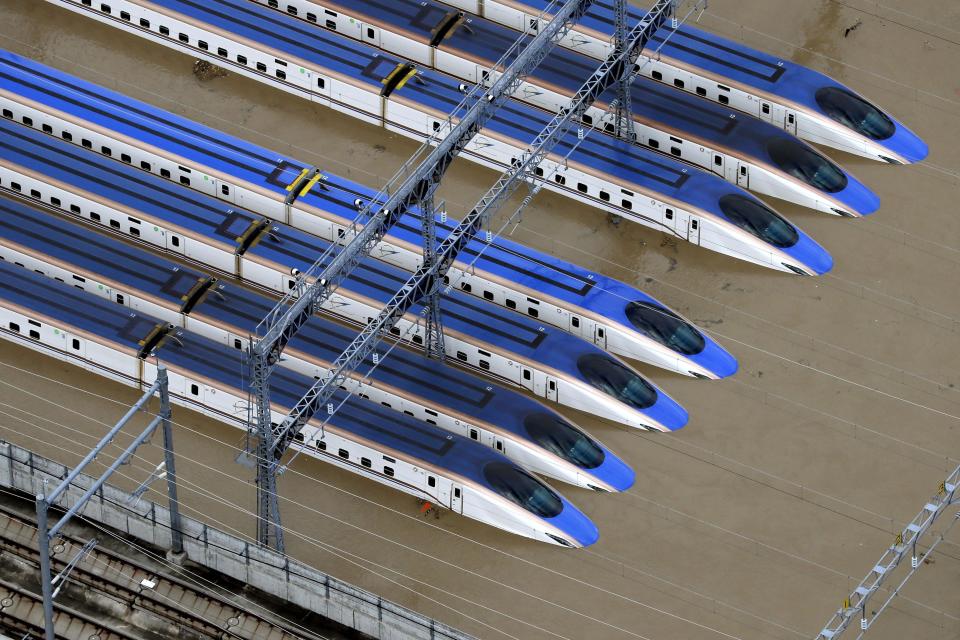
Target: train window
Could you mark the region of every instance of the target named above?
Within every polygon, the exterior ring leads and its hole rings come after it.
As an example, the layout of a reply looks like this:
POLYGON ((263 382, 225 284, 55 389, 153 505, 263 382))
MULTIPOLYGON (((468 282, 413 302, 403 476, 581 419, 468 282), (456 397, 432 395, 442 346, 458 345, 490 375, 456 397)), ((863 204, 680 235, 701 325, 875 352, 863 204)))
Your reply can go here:
POLYGON ((349 459, 349 452, 345 449, 342 448, 338 450, 338 456, 342 458, 349 459))
POLYGON ((583 114, 582 118, 581 118, 583 123, 587 125, 592 125, 593 123, 593 119, 590 115, 586 114, 583 114))
POLYGON ((61 134, 62 139, 66 141, 70 142, 74 139, 71 133, 67 131, 63 131, 61 134))
POLYGON ((287 8, 287 12, 292 15, 297 16, 298 12, 297 8, 292 5, 288 5, 287 8))
POLYGON ((224 195, 228 195, 230 194, 230 190, 228 185, 221 185, 221 193, 224 195))
POLYGON ((676 78, 673 81, 674 86, 678 87, 679 88, 684 88, 685 84, 683 80, 676 78))
POLYGON ((189 37, 187 34, 183 33, 179 33, 178 36, 179 41, 186 43, 189 43, 189 37))
POLYGON ((684 320, 672 311, 656 303, 647 301, 634 301, 627 305, 625 311, 627 318, 636 329, 652 339, 668 347, 677 352, 687 355, 693 355, 702 352, 706 344, 702 335, 695 327, 684 320))
POLYGON ((599 197, 602 201, 609 202, 610 200, 610 195, 609 193, 604 191, 600 191, 599 193, 599 197))
POLYGON ((134 227, 130 227, 130 231, 129 229, 130 234, 136 237, 140 237, 140 231, 138 228, 134 227))
POLYGON ((237 54, 236 59, 238 63, 246 65, 248 61, 247 57, 241 54, 237 54))
POLYGON ((92 143, 91 141, 86 139, 82 139, 81 142, 82 147, 88 149, 92 149, 92 143))
POLYGON ((420 335, 416 334, 412 336, 412 340, 415 344, 419 345, 423 344, 423 339, 420 335))
POLYGON ((436 478, 433 476, 428 476, 428 482, 427 482, 429 487, 436 487, 436 478))
POLYGON ((195 384, 191 384, 190 389, 191 394, 197 396, 199 395, 199 386, 195 384))
POLYGON ((54 206, 60 207, 61 205, 61 201, 59 198, 51 196, 50 200, 50 204, 54 206))
POLYGON ((41 198, 41 194, 39 190, 33 189, 32 189, 30 193, 31 197, 36 198, 34 199, 39 199, 41 198))
POLYGON ((91 0, 81 0, 82 4, 86 6, 91 6, 91 0))
POLYGON ((38 340, 40 339, 40 333, 37 331, 33 329, 29 330, 29 336, 31 339, 38 340))
POLYGON ((808 145, 799 141, 792 137, 773 138, 767 145, 767 150, 773 162, 784 171, 790 175, 816 188, 829 193, 835 193, 844 189, 848 183, 848 177, 841 168, 829 159, 808 145))
POLYGON ((81 344, 79 339, 78 339, 73 338, 72 341, 71 345, 74 350, 80 350, 80 348, 81 344))
POLYGON ((101 4, 100 6, 100 10, 105 13, 110 14, 112 13, 111 7, 109 5, 105 4, 101 4))
POLYGON ((13 113, 11 110, 7 109, 3 109, 2 112, 3 117, 10 119, 14 118, 13 117, 13 113))
POLYGON ((209 46, 207 42, 205 41, 200 40, 199 42, 198 40, 198 47, 203 50, 208 50, 209 46))
POLYGON ((239 350, 242 349, 243 345, 242 340, 234 338, 234 348, 239 350))
POLYGON ((317 18, 316 14, 315 14, 308 12, 306 14, 306 20, 310 22, 315 23, 317 22, 317 18))
POLYGON ((793 247, 799 240, 799 235, 796 229, 787 221, 777 213, 755 198, 739 194, 728 194, 720 199, 720 208, 725 217, 731 222, 742 229, 769 243, 781 248, 793 247))
POLYGON ((478 440, 479 438, 479 434, 477 429, 471 428, 469 431, 469 437, 474 440, 478 440))
POLYGON ((140 164, 140 168, 143 170, 150 172, 152 171, 152 167, 150 163, 146 161, 141 161, 140 164))
POLYGON ((658 140, 654 139, 655 138, 650 138, 648 142, 648 144, 651 148, 658 149, 660 145, 658 140))
POLYGON ((323 440, 317 440, 315 444, 317 449, 323 451, 327 450, 327 443, 323 440))
POLYGON ((337 27, 336 22, 329 19, 325 21, 325 25, 327 28, 335 31, 337 27))
POLYGON ((302 443, 305 441, 305 437, 303 433, 298 433, 294 435, 295 442, 296 441, 302 443))
POLYGON ((371 468, 372 466, 372 462, 369 458, 363 457, 362 457, 360 462, 363 467, 367 468, 371 468))
POLYGON ((551 380, 550 380, 548 384, 549 384, 549 390, 551 391, 555 391, 556 389, 556 385, 555 381, 551 380))
POLYGON ((587 193, 588 191, 588 187, 586 184, 578 182, 577 187, 578 191, 583 193, 587 193))
POLYGON ((468 358, 466 353, 461 351, 458 351, 456 355, 457 358, 462 361, 467 361, 468 358))
POLYGON ((383 471, 384 474, 389 477, 394 477, 394 470, 392 467, 384 466, 383 471))
POLYGON ((20 192, 21 190, 21 186, 19 183, 15 182, 11 182, 11 188, 16 191, 20 192))
POLYGON ((79 206, 74 204, 70 204, 70 210, 72 213, 79 214, 81 213, 81 210, 79 206))
POLYGON ((746 176, 747 174, 747 167, 745 166, 741 166, 740 169, 740 173, 742 176, 746 176))
POLYGON ((171 242, 172 246, 177 247, 181 246, 180 245, 180 239, 178 236, 172 235, 171 238, 171 242))
POLYGON ((438 422, 432 419, 426 419, 425 421, 429 424, 436 426, 438 422))
POLYGON ((484 290, 483 295, 484 299, 489 300, 494 300, 494 296, 493 292, 488 291, 484 290))
POLYGON ((558 416, 545 413, 534 413, 527 416, 524 420, 524 426, 532 439, 549 451, 566 460, 573 463, 582 468, 593 469, 599 466, 605 459, 604 450, 588 435, 567 422, 558 416))
POLYGON ((274 58, 275 63, 279 66, 286 67, 289 65, 285 61, 278 59, 274 58))
POLYGON ((375 30, 372 28, 367 27, 367 37, 371 38, 375 38, 375 30))
POLYGON ((722 104, 729 104, 729 97, 725 95, 719 95, 718 97, 718 101, 722 104))
POLYGON ((401 332, 399 328, 400 327, 393 326, 395 327, 391 327, 390 332, 392 335, 399 336, 401 332))
POLYGON ((267 0, 267 5, 272 8, 278 8, 278 0, 267 0))
POLYGON ((149 20, 142 18, 139 21, 140 26, 147 28, 149 28, 150 24, 149 20))
POLYGON ((698 86, 697 88, 696 86, 696 93, 701 96, 706 96, 707 94, 707 90, 703 87, 698 86))
POLYGON ((335 19, 338 15, 337 13, 331 10, 325 8, 324 12, 325 14, 334 17, 335 19))
POLYGON ((168 169, 162 168, 161 167, 160 172, 161 177, 169 179, 171 177, 171 173, 168 169))
POLYGON ((603 328, 598 327, 597 330, 597 336, 602 339, 604 336, 605 332, 603 328))
POLYGON ((227 57, 228 53, 227 49, 222 47, 218 47, 217 52, 218 55, 222 57, 227 57))
POLYGON ((386 407, 388 408, 392 408, 392 406, 391 404, 384 401, 383 402, 382 400, 381 405, 386 407))
POLYGON ((580 326, 580 320, 577 316, 572 316, 571 319, 571 326, 575 328, 579 328, 580 326))
POLYGON ((873 140, 884 140, 889 138, 896 132, 896 125, 889 117, 875 106, 861 97, 843 88, 835 86, 828 86, 820 89, 816 92, 815 97, 817 103, 828 117, 851 129, 873 140))
POLYGON ((671 154, 677 156, 681 156, 682 152, 681 148, 677 147, 673 146, 675 147, 671 147, 671 154))
POLYGON ((714 158, 714 164, 717 166, 722 166, 723 162, 723 159, 721 155, 715 155, 714 158))
POLYGON ((20 329, 20 328, 19 324, 12 322, 11 321, 8 325, 9 329, 11 330, 19 333, 20 329))
POLYGON ((480 359, 482 360, 479 360, 479 367, 484 370, 488 370, 490 369, 490 365, 488 361, 484 360, 480 359))
POLYGON ((72 278, 77 281, 80 282, 86 282, 85 278, 82 277, 77 275, 73 275, 72 278))
POLYGON ((761 110, 763 114, 770 114, 770 105, 765 103, 762 106, 761 110))
POLYGON ((101 146, 101 153, 104 155, 109 156, 107 157, 112 156, 112 152, 111 148, 105 146, 101 146))
POLYGON ((23 116, 22 119, 23 124, 27 125, 28 126, 33 126, 33 119, 27 116, 23 116))
POLYGON ((691 220, 691 226, 694 230, 698 229, 699 221, 694 219, 695 220, 691 220))
POLYGON ((191 182, 190 179, 185 176, 180 176, 179 179, 180 184, 187 186, 190 186, 191 182))
POLYGON ((543 177, 544 173, 544 171, 542 167, 539 166, 535 168, 535 174, 539 177, 543 177))
MULTIPOLYGON (((119 229, 121 225, 119 221, 111 219, 109 223, 109 225, 113 228, 119 229)), ((92 218, 92 213, 91 216, 92 218)))
POLYGON ((472 291, 472 287, 469 283, 463 282, 461 282, 461 289, 465 292, 469 293, 472 291))
POLYGON ((53 132, 53 127, 48 124, 44 123, 42 126, 42 131, 46 134, 52 134, 53 132))
POLYGON ((528 310, 528 314, 532 317, 537 318, 539 313, 537 309, 529 306, 528 310))
POLYGON ((275 75, 280 79, 286 79, 286 74, 284 71, 280 70, 276 70, 275 75))
POLYGON ((661 81, 663 78, 662 72, 658 71, 652 71, 652 77, 654 80, 661 81))
POLYGON ((555 174, 555 182, 561 185, 565 185, 566 181, 565 177, 559 174, 555 174))
POLYGON ((170 35, 170 31, 168 27, 160 25, 162 26, 159 27, 159 31, 161 35, 168 36, 170 35))
POLYGON ((515 301, 508 299, 505 301, 506 307, 512 309, 516 309, 517 305, 515 301))
POLYGON ((667 208, 666 210, 665 208, 665 218, 671 221, 674 217, 674 211, 671 209, 667 208))
POLYGON ((325 87, 325 79, 323 78, 318 78, 317 80, 317 84, 320 89, 324 89, 325 87))
POLYGON ((124 304, 125 300, 124 296, 121 294, 116 294, 116 303, 120 304, 124 304))
POLYGON ((611 123, 605 123, 604 126, 604 130, 609 133, 613 133, 615 130, 615 126, 611 123))
POLYGON ((534 514, 547 518, 555 517, 563 511, 563 503, 559 495, 544 483, 510 462, 491 462, 484 466, 483 474, 492 489, 504 497, 534 514))
POLYGON ((628 210, 632 210, 632 201, 625 199, 623 199, 621 203, 621 204, 623 208, 628 210))
POLYGON ((126 163, 130 164, 132 163, 132 159, 130 155, 125 153, 121 153, 121 160, 126 163))
POLYGON ((577 367, 586 380, 595 388, 637 409, 644 409, 653 405, 657 399, 657 392, 649 383, 622 363, 607 356, 591 353, 580 357, 577 362, 577 367))
POLYGON ((460 498, 461 496, 461 489, 459 488, 455 488, 454 491, 454 495, 456 498, 460 498))
POLYGON ((496 450, 502 452, 503 450, 503 444, 501 440, 497 439, 495 441, 495 446, 496 450))
POLYGON ((788 114, 788 123, 790 124, 794 124, 795 122, 795 115, 793 114, 788 114))
POLYGON ((530 369, 523 369, 523 379, 529 381, 532 377, 532 373, 530 369))
POLYGON ((256 67, 259 72, 267 72, 267 65, 261 62, 256 62, 256 67))

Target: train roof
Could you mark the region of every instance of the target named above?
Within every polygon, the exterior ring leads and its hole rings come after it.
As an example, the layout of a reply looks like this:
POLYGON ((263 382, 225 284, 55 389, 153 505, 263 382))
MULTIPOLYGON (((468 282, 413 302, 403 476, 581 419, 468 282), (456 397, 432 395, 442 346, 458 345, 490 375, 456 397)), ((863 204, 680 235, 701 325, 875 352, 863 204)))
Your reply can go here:
MULTIPOLYGON (((160 322, 156 319, 11 264, 0 262, 0 297, 20 306, 133 351, 140 349, 138 343, 160 322)), ((352 397, 329 421, 333 426, 439 467, 448 469, 487 486, 481 470, 489 462, 512 462, 487 447, 358 397, 352 397)), ((176 330, 175 339, 163 342, 156 354, 160 362, 183 368, 212 381, 231 388, 242 397, 247 394, 243 380, 242 353, 236 350, 183 330, 176 330)), ((288 370, 277 369, 271 377, 271 397, 275 405, 292 407, 315 380, 288 370)), ((332 401, 337 404, 347 395, 339 391, 332 401)))
MULTIPOLYGON (((12 53, 0 50, 0 87, 22 96, 115 130, 119 133, 194 160, 201 164, 285 196, 285 186, 292 182, 307 165, 301 162, 244 141, 12 53)), ((649 295, 627 284, 539 252, 504 238, 496 238, 489 244, 476 238, 462 251, 460 260, 551 297, 580 306, 626 326, 631 326, 624 311, 627 302, 644 301, 664 305, 649 295)), ((299 201, 350 220, 357 214, 354 202, 357 198, 367 201, 376 195, 375 190, 325 171, 326 179, 299 201)), ((404 215, 389 234, 413 244, 421 243, 420 211, 416 209, 404 215)), ((437 221, 437 234, 442 240, 454 227, 457 221, 450 217, 446 223, 437 221)))
MULTIPOLYGON (((399 59, 385 55, 351 39, 304 24, 297 19, 244 0, 212 0, 203 6, 188 0, 153 0, 152 4, 161 6, 269 46, 277 50, 349 76, 356 81, 368 84, 379 94, 382 79, 400 63, 399 59)), ((554 156, 572 160, 607 174, 635 191, 653 191, 723 217, 717 201, 720 195, 735 194, 749 195, 741 189, 705 172, 627 143, 604 136, 591 136, 579 142, 576 132, 570 132, 554 150, 554 156)), ((434 110, 440 115, 451 113, 463 98, 458 81, 432 70, 420 69, 416 78, 393 92, 390 99, 404 98, 434 110)), ((511 99, 500 109, 484 130, 518 139, 521 145, 535 137, 554 116, 511 99)))
MULTIPOLYGON (((194 191, 28 128, 0 119, 0 153, 10 160, 57 180, 63 180, 85 190, 194 232, 229 244, 258 218, 250 213, 194 191)), ((462 332, 577 377, 576 358, 586 353, 602 353, 597 347, 571 335, 545 327, 521 315, 458 292, 443 295, 444 324, 449 329, 462 332)), ((306 270, 328 247, 328 243, 304 232, 276 223, 259 244, 247 250, 245 255, 270 260, 288 269, 306 270)), ((369 258, 358 266, 343 284, 345 288, 385 304, 411 275, 406 272, 369 258)), ((420 306, 415 306, 409 313, 419 313, 420 306)))

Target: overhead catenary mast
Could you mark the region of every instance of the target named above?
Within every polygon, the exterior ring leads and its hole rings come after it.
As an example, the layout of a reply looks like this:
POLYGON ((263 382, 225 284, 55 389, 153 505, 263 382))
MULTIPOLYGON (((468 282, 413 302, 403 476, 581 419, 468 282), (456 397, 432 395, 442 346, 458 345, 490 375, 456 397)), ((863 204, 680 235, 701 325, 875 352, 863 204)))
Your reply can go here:
MULTIPOLYGON (((365 204, 346 235, 353 239, 334 255, 334 245, 304 273, 299 274, 295 285, 258 326, 250 342, 251 393, 249 430, 256 439, 259 544, 284 551, 276 490, 274 453, 278 450, 274 440, 269 388, 271 374, 285 347, 303 325, 322 305, 336 288, 408 210, 419 204, 423 205, 424 243, 424 265, 436 264, 433 196, 451 162, 519 87, 525 78, 548 54, 586 12, 593 0, 565 0, 552 19, 542 29, 538 20, 538 34, 523 48, 524 37, 519 38, 495 66, 504 69, 489 88, 478 84, 460 105, 474 101, 454 125, 453 118, 460 108, 439 129, 371 202, 365 204), (421 155, 427 156, 408 172, 421 155)), ((439 316, 439 295, 435 289, 428 292, 427 353, 436 356, 442 349, 442 329, 439 316)), ((416 73, 413 65, 399 65, 398 83, 405 82, 416 73)))
MULTIPOLYGON (((373 319, 334 362, 326 376, 316 382, 298 402, 281 424, 271 428, 268 438, 272 443, 258 462, 275 490, 275 475, 281 458, 307 422, 329 401, 348 375, 372 353, 381 341, 412 306, 436 293, 439 283, 458 255, 522 183, 539 183, 535 171, 547 155, 605 90, 617 82, 630 81, 636 72, 636 59, 651 37, 675 11, 676 0, 659 0, 643 20, 626 35, 624 50, 614 53, 600 65, 569 102, 538 135, 521 157, 481 199, 473 209, 443 241, 431 263, 425 262, 394 296, 377 317, 373 319)), ((268 523, 280 534, 279 513, 273 512, 268 523)))

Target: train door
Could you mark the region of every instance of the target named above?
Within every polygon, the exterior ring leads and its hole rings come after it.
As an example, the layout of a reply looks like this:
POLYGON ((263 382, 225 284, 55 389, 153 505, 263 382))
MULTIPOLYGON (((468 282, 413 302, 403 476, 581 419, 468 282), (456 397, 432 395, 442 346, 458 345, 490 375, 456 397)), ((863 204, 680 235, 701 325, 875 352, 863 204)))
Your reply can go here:
POLYGON ((546 397, 547 399, 555 402, 558 401, 558 381, 554 378, 547 375, 547 386, 546 397))
POLYGON ((525 366, 521 366, 521 386, 531 391, 536 392, 533 372, 531 368, 525 366))
POLYGON ((594 328, 594 333, 593 340, 596 345, 602 349, 606 349, 607 345, 606 328, 595 323, 594 328))
POLYGON ((759 118, 764 121, 771 123, 773 123, 773 109, 772 105, 768 102, 761 99, 760 102, 760 111, 759 118))
POLYGON ((689 242, 699 245, 700 243, 701 221, 697 218, 691 215, 688 219, 688 227, 687 238, 689 242))
POLYGON ((749 189, 749 165, 737 161, 737 185, 745 189, 749 189))
POLYGON ((365 24, 362 27, 362 38, 363 42, 379 47, 381 42, 380 31, 378 27, 365 24))
POLYGON ((785 123, 784 127, 787 132, 796 135, 797 133, 797 115, 794 111, 787 110, 785 117, 785 123))
POLYGON ((230 185, 214 178, 214 183, 215 195, 220 199, 231 203, 236 204, 235 189, 230 185))
POLYGON ((461 485, 454 482, 451 486, 451 492, 450 509, 455 513, 462 514, 463 510, 463 490, 461 485))
POLYGON ((575 314, 571 314, 568 316, 569 322, 568 331, 572 334, 579 337, 587 337, 587 329, 584 318, 575 314))
POLYGON ((726 174, 725 169, 725 155, 717 153, 712 153, 713 157, 711 163, 712 171, 722 177, 725 177, 726 174))

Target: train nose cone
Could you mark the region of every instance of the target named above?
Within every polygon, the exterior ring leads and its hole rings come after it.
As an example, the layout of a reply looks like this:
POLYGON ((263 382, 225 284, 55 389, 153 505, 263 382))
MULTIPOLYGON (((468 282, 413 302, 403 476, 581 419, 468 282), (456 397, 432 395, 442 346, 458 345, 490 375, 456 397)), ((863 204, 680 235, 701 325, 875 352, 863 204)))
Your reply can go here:
POLYGON ((729 352, 712 339, 708 337, 705 342, 705 347, 703 351, 692 358, 693 361, 711 373, 716 379, 720 379, 731 376, 738 370, 739 365, 737 359, 729 352))
POLYGON ((922 139, 902 124, 898 122, 896 127, 896 131, 892 137, 880 143, 899 155, 905 163, 913 163, 922 161, 929 155, 929 147, 922 139))
POLYGON ((605 448, 605 458, 603 463, 598 468, 593 470, 593 474, 597 479, 602 481, 608 485, 612 491, 625 491, 634 485, 636 477, 635 471, 621 459, 605 448))
POLYGON ((794 245, 784 251, 802 266, 811 271, 816 275, 823 275, 832 269, 834 262, 831 254, 804 232, 798 229, 799 241, 794 245))
POLYGON ((559 514, 548 521, 583 548, 596 543, 599 538, 599 531, 595 524, 582 512, 565 498, 563 498, 563 509, 559 514))
POLYGON ((645 410, 646 414, 666 429, 670 431, 678 430, 685 426, 689 420, 689 414, 680 404, 660 390, 656 402, 650 407, 645 410))
POLYGON ((848 174, 848 185, 841 193, 837 194, 839 200, 846 205, 848 209, 862 216, 867 216, 877 211, 880 206, 880 199, 878 195, 861 182, 848 174))

